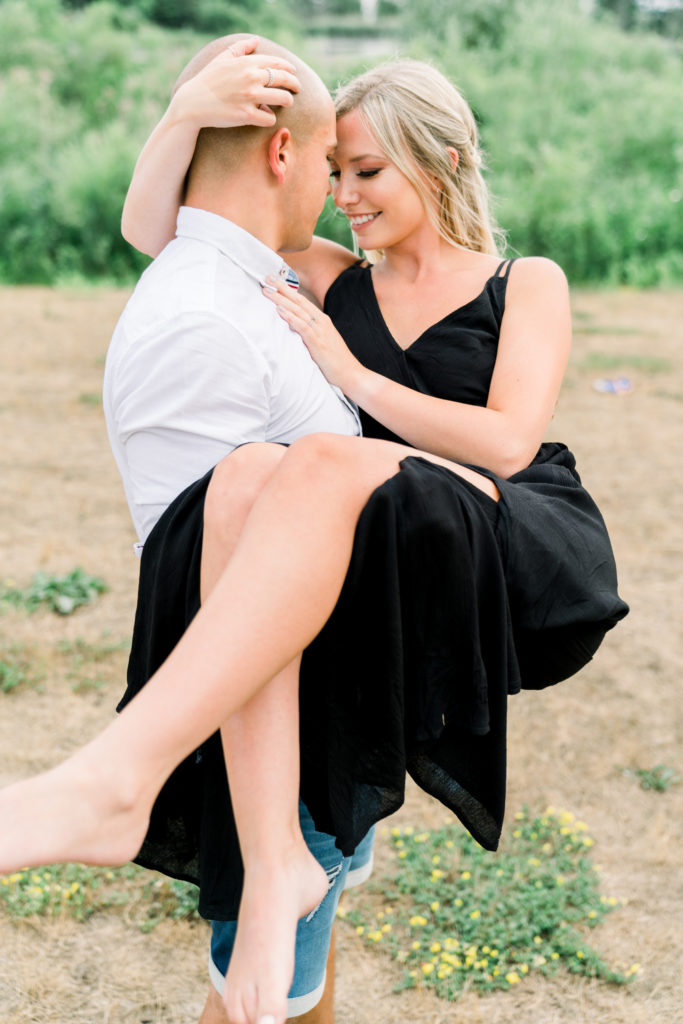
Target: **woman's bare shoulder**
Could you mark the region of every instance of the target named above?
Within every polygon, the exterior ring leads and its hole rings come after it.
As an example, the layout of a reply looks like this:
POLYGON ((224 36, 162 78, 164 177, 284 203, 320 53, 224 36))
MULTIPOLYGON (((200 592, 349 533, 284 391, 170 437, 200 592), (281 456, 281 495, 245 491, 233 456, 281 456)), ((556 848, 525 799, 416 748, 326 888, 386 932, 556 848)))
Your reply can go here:
POLYGON ((544 284, 567 288, 567 278, 561 267, 551 259, 544 257, 521 257, 516 259, 510 273, 510 282, 515 281, 518 286, 536 286, 544 284))

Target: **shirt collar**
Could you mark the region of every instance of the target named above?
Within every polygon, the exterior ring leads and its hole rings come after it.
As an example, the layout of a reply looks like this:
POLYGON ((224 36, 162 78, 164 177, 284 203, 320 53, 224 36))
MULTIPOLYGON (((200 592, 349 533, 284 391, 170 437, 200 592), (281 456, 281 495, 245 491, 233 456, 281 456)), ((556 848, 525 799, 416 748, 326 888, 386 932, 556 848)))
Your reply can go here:
POLYGON ((217 214, 201 209, 184 206, 178 212, 176 236, 196 239, 212 245, 254 279, 263 285, 267 276, 278 277, 284 280, 292 273, 287 265, 278 254, 238 225, 217 214))

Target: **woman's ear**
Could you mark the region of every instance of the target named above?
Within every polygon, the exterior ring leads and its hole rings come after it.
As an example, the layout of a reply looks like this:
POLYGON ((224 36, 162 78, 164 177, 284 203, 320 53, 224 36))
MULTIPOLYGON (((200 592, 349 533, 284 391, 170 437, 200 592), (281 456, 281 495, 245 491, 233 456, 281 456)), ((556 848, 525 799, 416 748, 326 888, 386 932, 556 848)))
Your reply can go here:
POLYGON ((281 185, 283 183, 288 169, 291 155, 291 133, 289 129, 285 127, 280 127, 271 138, 268 147, 268 164, 271 171, 275 176, 281 185))
MULTIPOLYGON (((454 147, 449 146, 445 148, 449 156, 452 170, 455 171, 459 162, 459 153, 454 147)), ((434 191, 439 195, 443 189, 443 181, 435 176, 430 176, 430 177, 434 191)))
POLYGON ((459 155, 458 150, 451 146, 447 146, 446 149, 450 157, 452 168, 455 171, 457 168, 459 161, 459 155))

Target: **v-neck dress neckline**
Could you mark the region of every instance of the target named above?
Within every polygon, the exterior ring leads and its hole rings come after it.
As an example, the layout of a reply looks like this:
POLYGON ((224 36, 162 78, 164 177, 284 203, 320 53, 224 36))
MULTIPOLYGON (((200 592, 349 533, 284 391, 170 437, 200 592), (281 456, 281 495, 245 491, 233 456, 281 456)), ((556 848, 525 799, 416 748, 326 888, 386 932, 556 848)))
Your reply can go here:
POLYGON ((499 264, 494 273, 487 278, 479 292, 470 300, 455 308, 426 328, 407 346, 401 345, 394 336, 386 320, 380 304, 372 277, 372 266, 361 266, 360 269, 366 272, 365 278, 370 304, 374 306, 377 319, 383 331, 394 346, 400 351, 407 354, 424 338, 434 331, 449 323, 460 315, 467 312, 481 302, 486 295, 492 281, 496 279, 500 281, 507 280, 499 274, 503 264, 499 264))

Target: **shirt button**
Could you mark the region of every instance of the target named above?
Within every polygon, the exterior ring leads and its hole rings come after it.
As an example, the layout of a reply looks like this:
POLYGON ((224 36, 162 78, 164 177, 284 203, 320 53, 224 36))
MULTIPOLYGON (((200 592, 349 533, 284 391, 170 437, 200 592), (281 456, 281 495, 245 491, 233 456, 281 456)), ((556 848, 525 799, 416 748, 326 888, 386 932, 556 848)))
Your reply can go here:
POLYGON ((282 266, 279 272, 279 276, 282 278, 286 278, 288 273, 288 269, 286 266, 282 266))

